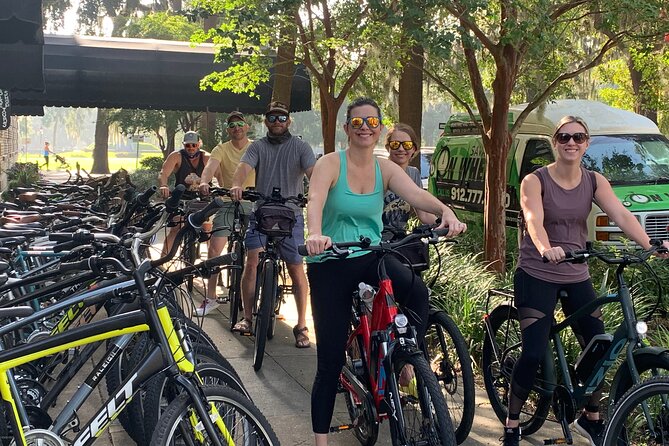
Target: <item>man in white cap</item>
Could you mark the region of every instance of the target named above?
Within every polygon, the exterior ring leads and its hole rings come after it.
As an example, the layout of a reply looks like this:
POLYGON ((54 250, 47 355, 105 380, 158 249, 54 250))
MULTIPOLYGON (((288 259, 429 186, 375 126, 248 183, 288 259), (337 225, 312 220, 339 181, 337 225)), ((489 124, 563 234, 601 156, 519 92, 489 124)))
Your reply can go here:
MULTIPOLYGON (((249 126, 241 112, 233 110, 227 118, 227 133, 230 138, 227 142, 219 144, 212 150, 210 158, 203 172, 199 188, 200 192, 204 195, 209 194, 209 183, 220 168, 222 183, 219 179, 219 187, 231 188, 232 184, 232 178, 241 158, 251 143, 247 136, 249 126)), ((225 247, 232 224, 234 208, 231 202, 217 212, 214 218, 212 236, 209 242, 208 253, 208 258, 219 256, 225 247)), ((225 301, 225 298, 217 298, 216 288, 218 274, 209 278, 205 298, 200 307, 196 309, 196 315, 201 316, 206 315, 225 301)), ((246 226, 251 212, 251 203, 242 201, 242 207, 244 214, 244 226, 246 226)), ((255 175, 252 171, 243 183, 244 188, 255 186, 255 175)))
MULTIPOLYGON (((172 152, 164 162, 158 177, 161 197, 167 198, 170 194, 170 190, 168 184, 168 179, 174 172, 175 176, 175 186, 181 184, 185 186, 187 191, 197 192, 205 166, 209 159, 209 154, 200 150, 201 145, 201 141, 197 132, 193 131, 189 131, 184 134, 183 141, 183 147, 181 150, 172 152)), ((179 229, 179 224, 172 227, 166 236, 163 249, 163 253, 167 253, 171 248, 172 243, 179 229)), ((189 195, 193 197, 194 193, 189 195)), ((188 198, 187 194, 184 198, 188 198)))

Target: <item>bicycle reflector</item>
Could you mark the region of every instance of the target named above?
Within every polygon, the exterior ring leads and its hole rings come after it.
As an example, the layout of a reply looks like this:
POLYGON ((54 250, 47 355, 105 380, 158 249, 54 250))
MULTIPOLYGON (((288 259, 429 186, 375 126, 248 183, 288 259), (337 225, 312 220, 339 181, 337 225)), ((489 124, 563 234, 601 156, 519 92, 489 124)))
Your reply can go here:
POLYGON ((407 332, 408 326, 408 319, 405 315, 400 313, 395 316, 394 322, 396 327, 399 334, 404 334, 407 332))

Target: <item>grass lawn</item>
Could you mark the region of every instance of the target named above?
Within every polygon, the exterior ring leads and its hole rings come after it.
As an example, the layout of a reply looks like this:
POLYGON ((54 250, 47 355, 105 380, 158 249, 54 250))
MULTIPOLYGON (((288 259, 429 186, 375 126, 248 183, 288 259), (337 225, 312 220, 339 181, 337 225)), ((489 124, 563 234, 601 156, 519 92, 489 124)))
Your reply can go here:
MULTIPOLYGON (((82 168, 89 172, 91 171, 93 160, 92 156, 87 156, 81 151, 69 152, 56 153, 60 156, 63 157, 70 167, 70 171, 76 170, 76 163, 78 162, 82 168)), ((108 159, 110 172, 113 173, 123 168, 130 172, 135 171, 138 165, 136 157, 128 157, 116 158, 112 152, 108 159)), ((30 153, 26 155, 20 152, 17 162, 39 162, 40 168, 44 168, 45 161, 42 155, 30 153)), ((52 154, 49 161, 49 168, 52 170, 63 170, 67 167, 62 166, 55 158, 52 154)), ((141 158, 153 156, 162 156, 160 152, 152 153, 142 154, 141 158)))

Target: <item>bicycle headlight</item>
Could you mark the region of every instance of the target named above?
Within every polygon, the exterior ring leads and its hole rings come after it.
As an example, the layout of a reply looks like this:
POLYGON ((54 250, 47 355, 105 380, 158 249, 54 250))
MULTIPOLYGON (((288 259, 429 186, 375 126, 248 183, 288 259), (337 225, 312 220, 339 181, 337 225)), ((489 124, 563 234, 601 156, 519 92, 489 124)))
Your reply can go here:
POLYGON ((403 314, 397 314, 394 319, 394 323, 397 329, 398 333, 402 334, 406 333, 409 326, 409 322, 407 317, 403 314))
POLYGON ((636 326, 636 330, 641 339, 645 339, 645 338, 647 334, 648 328, 647 324, 643 321, 637 321, 636 326))

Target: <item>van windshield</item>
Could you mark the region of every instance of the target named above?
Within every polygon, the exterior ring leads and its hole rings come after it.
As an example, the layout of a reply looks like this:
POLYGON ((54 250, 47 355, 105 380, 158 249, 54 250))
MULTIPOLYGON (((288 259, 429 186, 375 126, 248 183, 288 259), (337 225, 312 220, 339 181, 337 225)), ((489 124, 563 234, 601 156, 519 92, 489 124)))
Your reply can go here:
POLYGON ((584 167, 602 174, 612 183, 640 183, 664 181, 669 182, 669 140, 661 135, 616 135, 612 136, 593 136, 589 147, 582 160, 584 167))

